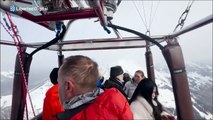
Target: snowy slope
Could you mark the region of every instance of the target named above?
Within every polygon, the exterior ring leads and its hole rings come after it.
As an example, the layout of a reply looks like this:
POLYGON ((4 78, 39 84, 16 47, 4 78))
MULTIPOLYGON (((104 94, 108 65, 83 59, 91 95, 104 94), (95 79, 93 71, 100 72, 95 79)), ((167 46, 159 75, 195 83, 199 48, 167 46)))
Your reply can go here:
POLYGON ((14 72, 11 70, 7 71, 9 72, 5 71, 1 71, 1 77, 13 78, 14 76, 14 72))
MULTIPOLYGON (((190 63, 186 65, 187 75, 188 75, 188 79, 191 95, 196 120, 197 119, 205 119, 210 120, 208 119, 213 119, 213 114, 212 95, 212 88, 213 90, 212 81, 212 67, 211 65, 190 63)), ((170 108, 170 112, 174 113, 175 104, 174 103, 174 96, 172 92, 172 87, 170 77, 170 75, 167 67, 161 67, 156 67, 155 75, 156 77, 156 82, 159 88, 160 95, 159 98, 162 103, 166 108, 170 108)))
MULTIPOLYGON (((189 82, 193 105, 194 110, 196 119, 213 119, 212 100, 212 66, 196 64, 192 63, 192 64, 187 65, 187 69, 188 79, 189 82)), ((167 67, 162 67, 155 66, 155 72, 156 82, 158 86, 160 95, 159 96, 159 100, 171 113, 176 114, 175 111, 175 105, 174 96, 172 91, 172 87, 170 77, 170 75, 167 67)), ((32 98, 33 106, 35 110, 36 114, 38 114, 42 111, 43 101, 43 100, 45 96, 46 90, 52 86, 48 79, 46 82, 45 82, 40 86, 38 86, 30 90, 30 94, 32 98)), ((9 114, 9 109, 11 105, 11 95, 6 95, 8 96, 1 96, 1 118, 7 118, 8 118, 9 114), (2 116, 3 113, 3 117, 2 116)), ((33 116, 32 110, 30 106, 29 99, 28 102, 28 109, 30 113, 29 117, 32 118, 33 116)), ((133 69, 131 69, 132 71, 129 70, 130 73, 134 73, 133 69)), ((103 71, 104 75, 108 76, 108 75, 105 71, 104 73, 103 71)), ((105 77, 106 79, 109 77, 105 77)))
MULTIPOLYGON (((33 105, 34 110, 36 114, 38 114, 42 112, 43 102, 45 95, 46 92, 48 88, 50 88, 52 85, 48 79, 47 81, 46 81, 41 85, 43 86, 38 86, 30 90, 30 94, 33 105)), ((1 96, 1 110, 4 111, 4 109, 7 110, 11 107, 12 101, 12 95, 8 95, 6 96, 1 96)), ((33 118, 34 117, 31 106, 30 107, 30 103, 29 96, 27 96, 27 102, 29 114, 29 118, 33 118)), ((6 115, 1 113, 1 119, 5 117, 3 116, 7 116, 6 118, 8 119, 8 115, 9 117, 8 112, 6 115)))

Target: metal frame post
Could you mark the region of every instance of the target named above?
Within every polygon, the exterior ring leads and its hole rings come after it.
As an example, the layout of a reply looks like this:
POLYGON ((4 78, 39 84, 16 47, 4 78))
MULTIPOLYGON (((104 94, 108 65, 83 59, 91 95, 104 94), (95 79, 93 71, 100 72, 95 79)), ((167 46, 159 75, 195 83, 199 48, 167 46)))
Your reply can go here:
POLYGON ((188 82, 187 75, 186 73, 184 60, 181 48, 177 42, 175 43, 174 43, 166 45, 162 51, 170 71, 172 84, 173 87, 173 91, 175 99, 178 120, 193 120, 194 118, 194 116, 192 104, 190 92, 188 82))

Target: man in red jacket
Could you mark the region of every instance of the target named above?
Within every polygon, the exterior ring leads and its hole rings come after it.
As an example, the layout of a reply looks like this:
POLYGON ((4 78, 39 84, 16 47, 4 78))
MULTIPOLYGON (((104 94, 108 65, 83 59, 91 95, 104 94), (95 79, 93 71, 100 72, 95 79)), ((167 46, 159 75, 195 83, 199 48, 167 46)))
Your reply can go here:
POLYGON ((108 89, 104 91, 100 88, 97 88, 97 83, 99 76, 98 66, 96 62, 85 56, 77 55, 75 56, 71 56, 66 58, 62 66, 60 67, 58 76, 59 92, 59 97, 65 111, 66 112, 59 113, 56 118, 60 120, 77 120, 90 119, 94 119, 98 120, 103 119, 107 120, 112 119, 120 119, 118 120, 127 119, 129 120, 134 119, 128 103, 126 99, 118 90, 114 88, 108 89))
POLYGON ((60 103, 58 93, 58 84, 57 80, 58 74, 58 68, 54 68, 51 72, 49 78, 50 76, 50 79, 53 85, 46 93, 46 95, 44 101, 43 107, 42 120, 48 120, 53 118, 60 112, 64 111, 62 105, 60 103))

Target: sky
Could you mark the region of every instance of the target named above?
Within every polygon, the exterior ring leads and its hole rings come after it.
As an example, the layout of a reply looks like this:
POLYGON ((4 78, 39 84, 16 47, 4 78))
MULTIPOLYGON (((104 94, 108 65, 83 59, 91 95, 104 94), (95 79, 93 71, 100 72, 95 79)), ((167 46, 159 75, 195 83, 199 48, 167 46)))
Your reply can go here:
MULTIPOLYGON (((178 23, 179 18, 186 8, 189 2, 187 1, 128 1, 123 0, 116 12, 112 21, 113 24, 129 28, 135 30, 145 34, 146 32, 145 26, 143 21, 146 21, 147 25, 150 25, 150 32, 151 36, 158 35, 167 35, 172 33, 175 27, 178 23), (141 16, 143 19, 142 21, 141 16)), ((145 62, 145 51, 144 47, 139 49, 115 50, 85 51, 69 52, 64 52, 65 56, 80 54, 88 56, 95 60, 99 64, 102 74, 108 72, 110 67, 116 65, 121 65, 125 71, 131 74, 138 69, 143 69, 141 70, 146 71, 145 62)), ((184 34, 178 37, 178 40, 182 49, 185 61, 185 63, 193 61, 200 61, 207 62, 211 63, 212 59, 212 23, 192 31, 184 34)), ((96 38, 116 37, 114 33, 108 34, 104 31, 99 22, 94 22, 98 19, 86 19, 75 21, 71 26, 64 40, 70 40, 96 38)), ((13 22, 17 26, 19 30, 19 34, 24 42, 28 43, 37 42, 47 42, 55 37, 55 32, 49 30, 32 22, 16 17, 12 17, 13 22)), ((57 66, 57 52, 53 51, 43 50, 35 54, 32 61, 31 66, 32 70, 44 69, 50 71, 53 67, 57 66)), ((186 20, 184 26, 185 27, 199 20, 212 14, 212 1, 208 0, 209 1, 196 1, 193 3, 186 20)), ((1 44, 1 71, 13 71, 14 69, 15 58, 17 51, 15 47, 9 47, 1 44)), ((154 64, 165 64, 164 58, 162 56, 160 49, 156 47, 152 47, 153 58, 154 60, 154 64)), ((1 26, 1 30, 0 40, 8 40, 13 41, 10 37, 1 26)), ((118 31, 124 36, 135 36, 135 35, 121 31, 118 31)), ((34 49, 27 49, 27 52, 29 53, 34 49)), ((2 22, 3 16, 2 15, 1 20, 2 22)))

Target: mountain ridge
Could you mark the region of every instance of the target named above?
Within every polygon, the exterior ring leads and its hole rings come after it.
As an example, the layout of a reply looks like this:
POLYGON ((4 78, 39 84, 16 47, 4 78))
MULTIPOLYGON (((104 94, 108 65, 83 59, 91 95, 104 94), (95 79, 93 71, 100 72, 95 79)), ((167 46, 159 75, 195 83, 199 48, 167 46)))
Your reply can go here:
MULTIPOLYGON (((212 67, 209 65, 198 64, 193 63, 191 64, 187 64, 186 67, 190 89, 191 96, 193 104, 194 111, 196 119, 213 119, 212 98, 212 67)), ((158 86, 160 95, 159 96, 159 100, 164 106, 168 111, 175 115, 175 103, 173 91, 169 72, 168 68, 165 66, 155 66, 155 71, 156 83, 158 86)), ((46 90, 51 86, 51 84, 48 79, 39 84, 35 87, 32 88, 30 92, 31 93, 31 97, 33 97, 34 106, 36 109, 37 113, 41 113, 43 104, 43 99, 45 95, 46 90), (37 101, 36 98, 40 98, 37 101)), ((2 120, 6 116, 8 116, 9 111, 9 107, 11 104, 4 102, 11 100, 8 96, 1 96, 1 114, 3 114, 2 120)), ((31 112, 31 117, 33 117, 31 112)))

